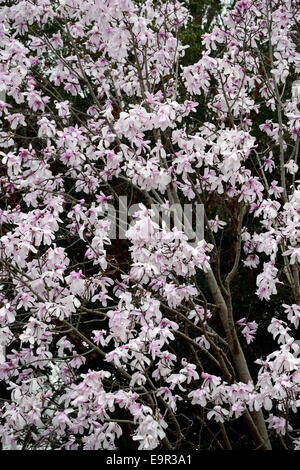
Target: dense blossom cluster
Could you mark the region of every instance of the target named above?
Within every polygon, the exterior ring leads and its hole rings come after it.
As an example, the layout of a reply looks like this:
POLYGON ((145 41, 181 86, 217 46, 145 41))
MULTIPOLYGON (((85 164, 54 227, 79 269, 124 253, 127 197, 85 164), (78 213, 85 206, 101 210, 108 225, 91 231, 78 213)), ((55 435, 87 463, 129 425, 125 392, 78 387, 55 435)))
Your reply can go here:
POLYGON ((133 0, 25 0, 0 3, 0 156, 1 160, 0 261, 0 390, 0 436, 5 449, 118 449, 123 436, 129 433, 132 444, 145 451, 157 448, 178 449, 182 443, 200 449, 194 423, 221 427, 225 445, 231 447, 226 431, 239 418, 245 419, 252 447, 270 449, 277 437, 285 448, 300 449, 300 433, 296 418, 300 403, 300 362, 297 335, 300 319, 300 182, 297 178, 299 148, 300 110, 300 56, 296 49, 300 10, 297 0, 239 0, 220 25, 203 35, 203 52, 197 63, 183 66, 186 46, 180 42, 180 33, 191 19, 187 8, 176 0, 137 2, 133 0), (254 275, 257 301, 267 302, 280 297, 265 332, 274 349, 257 355, 250 365, 246 359, 248 349, 255 350, 255 338, 263 318, 254 311, 234 311, 232 287, 240 271, 254 275), (182 230, 154 220, 153 204, 159 205, 164 213, 180 218, 185 204, 204 204, 205 239, 194 238, 191 225, 182 230), (116 252, 117 241, 111 236, 110 204, 120 205, 123 190, 138 203, 129 227, 117 226, 125 235, 120 258, 116 252), (222 238, 233 242, 231 265, 224 265, 222 238), (206 106, 199 119, 203 99, 206 106))

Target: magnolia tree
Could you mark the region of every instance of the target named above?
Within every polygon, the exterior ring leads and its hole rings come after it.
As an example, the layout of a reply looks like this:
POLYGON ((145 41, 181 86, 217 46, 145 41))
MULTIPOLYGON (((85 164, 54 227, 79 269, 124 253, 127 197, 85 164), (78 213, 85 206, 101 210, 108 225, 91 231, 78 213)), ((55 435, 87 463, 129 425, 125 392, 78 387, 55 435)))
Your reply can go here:
POLYGON ((197 63, 185 63, 186 45, 180 39, 191 18, 186 5, 175 0, 21 0, 0 1, 1 176, 0 299, 0 391, 0 433, 3 449, 197 449, 300 449, 300 424, 297 414, 300 403, 300 363, 297 338, 300 315, 299 263, 300 183, 297 179, 300 129, 299 40, 300 9, 297 0, 240 0, 212 32, 204 33, 197 63))

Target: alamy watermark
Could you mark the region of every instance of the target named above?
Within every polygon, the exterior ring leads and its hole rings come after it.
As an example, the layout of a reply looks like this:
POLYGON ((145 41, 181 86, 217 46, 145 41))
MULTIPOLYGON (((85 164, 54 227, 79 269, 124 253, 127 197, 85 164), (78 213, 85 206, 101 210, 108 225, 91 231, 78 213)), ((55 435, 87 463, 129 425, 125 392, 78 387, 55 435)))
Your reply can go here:
MULTIPOLYGON (((180 231, 184 232, 188 238, 188 242, 193 244, 204 238, 204 208, 203 204, 194 203, 184 204, 161 204, 153 203, 148 209, 152 220, 159 228, 163 228, 167 230, 171 230, 175 227, 180 231)), ((108 235, 112 239, 127 239, 126 233, 129 228, 135 224, 136 220, 133 215, 141 210, 141 204, 135 204, 129 205, 127 196, 125 195, 118 198, 119 203, 117 208, 114 204, 107 204, 107 208, 105 213, 105 217, 110 223, 110 230, 108 235)))

